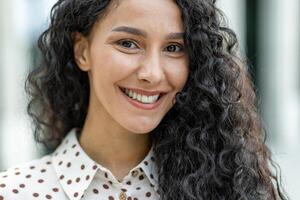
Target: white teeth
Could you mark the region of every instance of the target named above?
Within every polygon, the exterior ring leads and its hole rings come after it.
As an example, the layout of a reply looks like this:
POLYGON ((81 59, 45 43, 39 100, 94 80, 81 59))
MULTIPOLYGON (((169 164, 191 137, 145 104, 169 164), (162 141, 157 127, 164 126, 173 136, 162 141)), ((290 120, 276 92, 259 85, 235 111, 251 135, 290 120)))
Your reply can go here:
POLYGON ((142 98, 142 102, 148 102, 148 97, 143 95, 142 98))
POLYGON ((152 103, 156 102, 159 96, 160 95, 147 96, 136 93, 131 90, 127 89, 125 89, 125 92, 130 98, 135 99, 143 103, 149 104, 152 103))
POLYGON ((137 94, 135 93, 133 93, 133 99, 137 99, 137 94))

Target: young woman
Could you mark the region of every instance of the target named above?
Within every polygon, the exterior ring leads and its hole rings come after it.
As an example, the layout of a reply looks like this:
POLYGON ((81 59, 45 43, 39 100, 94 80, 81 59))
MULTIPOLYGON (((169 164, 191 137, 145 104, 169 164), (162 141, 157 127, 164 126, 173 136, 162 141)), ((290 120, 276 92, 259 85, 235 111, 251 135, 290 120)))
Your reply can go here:
POLYGON ((28 78, 26 88, 32 99, 28 106, 28 111, 35 124, 35 138, 54 150, 50 155, 9 169, 0 175, 0 199, 11 200, 37 199, 130 200, 146 199, 154 200, 264 200, 285 199, 276 176, 272 175, 270 153, 264 142, 264 133, 260 118, 256 110, 256 98, 246 67, 237 55, 235 34, 230 30, 221 25, 222 18, 213 0, 59 0, 52 9, 50 27, 40 36, 39 45, 43 58, 40 67, 31 72, 28 78))

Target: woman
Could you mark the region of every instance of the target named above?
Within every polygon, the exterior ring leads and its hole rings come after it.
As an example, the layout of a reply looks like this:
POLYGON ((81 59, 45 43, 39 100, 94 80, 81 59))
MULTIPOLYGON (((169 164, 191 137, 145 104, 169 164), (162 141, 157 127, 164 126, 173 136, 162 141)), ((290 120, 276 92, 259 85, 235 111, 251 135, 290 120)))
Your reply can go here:
POLYGON ((30 74, 27 81, 27 92, 33 97, 28 106, 28 111, 35 124, 35 138, 54 150, 52 154, 8 170, 0 175, 0 199, 118 199, 122 200, 153 199, 169 200, 174 199, 205 200, 228 199, 232 200, 285 199, 281 191, 277 177, 272 174, 270 153, 264 142, 263 129, 255 104, 255 95, 246 67, 237 56, 235 35, 231 30, 222 26, 220 13, 215 6, 215 0, 141 0, 137 1, 129 0, 59 0, 52 9, 50 27, 40 36, 39 43, 43 58, 41 65, 30 74))

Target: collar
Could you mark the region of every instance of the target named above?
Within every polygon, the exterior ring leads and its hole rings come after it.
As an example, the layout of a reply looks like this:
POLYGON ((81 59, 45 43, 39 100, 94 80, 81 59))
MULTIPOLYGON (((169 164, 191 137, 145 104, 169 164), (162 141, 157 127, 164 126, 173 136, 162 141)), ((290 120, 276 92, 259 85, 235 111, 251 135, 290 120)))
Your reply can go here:
MULTIPOLYGON (((74 127, 66 136, 61 143, 53 153, 52 156, 53 165, 57 175, 59 181, 63 189, 68 196, 72 200, 76 200, 81 199, 85 191, 89 186, 94 178, 96 174, 106 176, 108 174, 112 175, 108 169, 92 160, 84 151, 81 147, 78 140, 77 135, 80 130, 74 127)), ((152 147, 146 157, 137 166, 130 170, 129 174, 133 173, 137 170, 144 172, 147 177, 156 190, 158 189, 158 179, 157 168, 155 164, 155 159, 152 147)), ((117 181, 113 181, 115 178, 111 177, 113 182, 117 184, 122 184, 117 181)))

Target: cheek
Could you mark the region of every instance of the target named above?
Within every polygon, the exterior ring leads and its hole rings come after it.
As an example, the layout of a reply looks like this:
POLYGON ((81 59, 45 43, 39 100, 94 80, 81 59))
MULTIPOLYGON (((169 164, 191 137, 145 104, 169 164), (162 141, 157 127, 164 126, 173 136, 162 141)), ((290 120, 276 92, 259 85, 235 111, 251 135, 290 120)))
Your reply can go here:
POLYGON ((137 66, 137 60, 138 59, 133 56, 124 54, 115 50, 107 49, 97 55, 94 54, 93 64, 92 68, 97 68, 93 70, 95 70, 97 74, 104 74, 105 78, 110 79, 114 78, 116 81, 125 78, 131 74, 135 70, 135 66, 137 66))
POLYGON ((171 63, 170 62, 167 68, 168 72, 167 71, 169 83, 172 83, 173 87, 177 89, 177 90, 181 90, 184 86, 187 80, 188 76, 188 62, 185 60, 176 60, 171 63))

